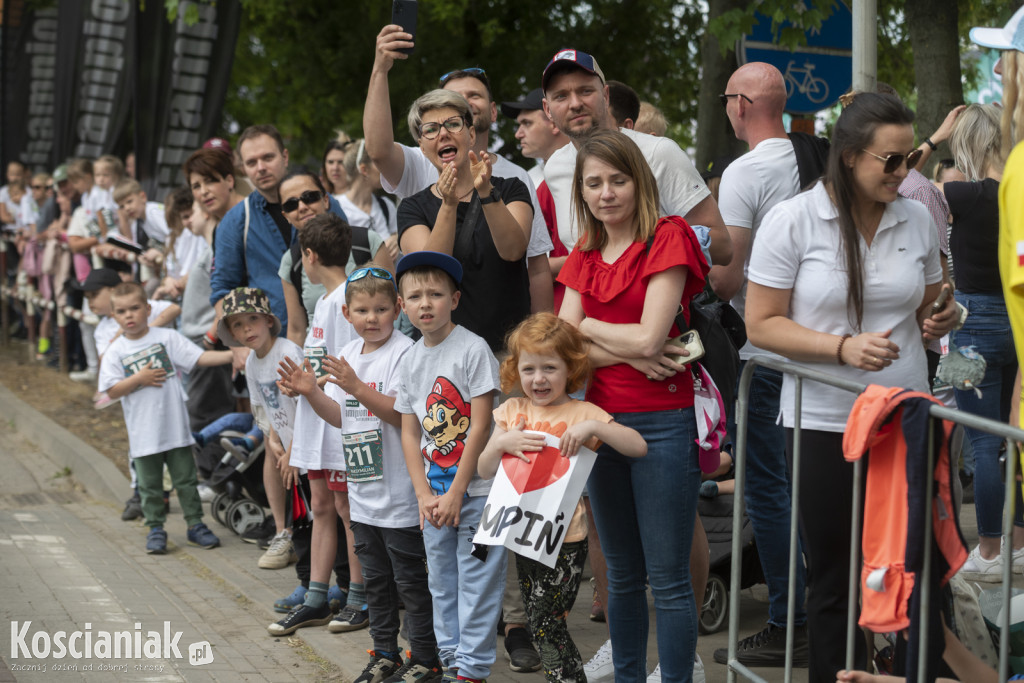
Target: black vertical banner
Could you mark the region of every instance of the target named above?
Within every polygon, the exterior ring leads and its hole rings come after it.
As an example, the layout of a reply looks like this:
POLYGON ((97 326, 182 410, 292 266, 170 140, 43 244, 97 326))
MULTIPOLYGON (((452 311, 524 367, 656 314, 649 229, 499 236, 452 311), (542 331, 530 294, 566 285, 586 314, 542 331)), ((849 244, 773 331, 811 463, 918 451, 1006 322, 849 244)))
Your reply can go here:
POLYGON ((218 131, 225 96, 228 86, 241 15, 239 0, 219 0, 214 4, 184 0, 179 3, 177 21, 168 23, 164 3, 147 2, 144 10, 137 11, 136 30, 139 37, 136 53, 134 83, 135 112, 134 125, 137 175, 150 198, 159 201, 174 187, 183 183, 180 168, 185 159, 218 131), (191 24, 185 19, 198 11, 198 20, 191 24))
POLYGON ((35 11, 26 11, 22 0, 7 0, 3 5, 2 40, 2 67, 0 87, 0 128, 3 136, 0 145, 0 160, 21 159, 33 172, 52 169, 54 95, 57 43, 57 9, 51 8, 35 11))
POLYGON ((136 3, 122 0, 60 0, 57 21, 56 107, 54 121, 54 160, 59 161, 69 156, 97 157, 111 151, 129 121, 130 111, 130 58, 134 51, 135 36, 132 16, 136 3))

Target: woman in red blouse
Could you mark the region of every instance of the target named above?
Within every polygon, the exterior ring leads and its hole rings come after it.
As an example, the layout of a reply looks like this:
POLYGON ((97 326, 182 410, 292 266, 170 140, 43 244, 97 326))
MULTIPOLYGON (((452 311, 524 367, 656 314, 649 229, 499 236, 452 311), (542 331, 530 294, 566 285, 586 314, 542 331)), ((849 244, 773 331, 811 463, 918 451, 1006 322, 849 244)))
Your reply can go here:
POLYGON ((656 610, 659 663, 664 681, 691 681, 697 637, 697 614, 689 568, 700 476, 693 405, 693 383, 689 370, 665 356, 666 340, 679 334, 673 319, 702 290, 708 267, 693 231, 681 217, 658 218, 658 192, 654 176, 634 141, 616 130, 595 133, 579 147, 573 190, 574 214, 581 223, 581 239, 570 254, 558 278, 567 288, 559 316, 575 325, 591 340, 590 357, 597 368, 586 398, 612 414, 617 422, 638 430, 649 444, 647 457, 630 459, 603 445, 587 485, 608 567, 609 623, 616 681, 645 681, 648 626, 646 586, 649 581, 656 610))

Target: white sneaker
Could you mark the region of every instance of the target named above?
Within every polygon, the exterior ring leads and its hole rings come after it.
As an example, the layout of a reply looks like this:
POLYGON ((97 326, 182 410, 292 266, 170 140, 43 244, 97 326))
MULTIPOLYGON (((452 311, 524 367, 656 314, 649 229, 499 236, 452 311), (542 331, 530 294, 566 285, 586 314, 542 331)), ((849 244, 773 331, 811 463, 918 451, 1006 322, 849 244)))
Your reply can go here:
MULTIPOLYGON (((692 683, 706 683, 706 677, 703 663, 699 655, 695 653, 695 658, 692 677, 692 683)), ((647 683, 661 683, 661 679, 660 662, 647 677, 647 683)))
POLYGON ((75 371, 69 372, 69 378, 74 381, 85 382, 97 382, 97 370, 93 369, 85 369, 87 370, 75 371))
POLYGON ((212 502, 218 494, 211 487, 204 483, 197 484, 198 493, 202 502, 207 503, 212 502))
POLYGON ((258 562, 258 566, 263 569, 279 569, 284 568, 293 563, 298 561, 298 557, 294 550, 291 532, 289 529, 285 529, 275 535, 270 545, 258 562))
MULTIPOLYGON (((1002 581, 1002 558, 1000 553, 990 560, 984 559, 980 554, 980 546, 976 546, 970 553, 966 561, 959 572, 964 579, 971 581, 998 582, 1002 581)), ((1022 562, 1024 562, 1024 552, 1022 552, 1022 562)))
POLYGON ((1023 547, 1012 552, 1012 574, 1024 573, 1024 547, 1023 547))
POLYGON ((613 682, 615 677, 612 653, 612 645, 610 639, 603 644, 591 659, 584 666, 584 670, 588 683, 598 683, 613 682))

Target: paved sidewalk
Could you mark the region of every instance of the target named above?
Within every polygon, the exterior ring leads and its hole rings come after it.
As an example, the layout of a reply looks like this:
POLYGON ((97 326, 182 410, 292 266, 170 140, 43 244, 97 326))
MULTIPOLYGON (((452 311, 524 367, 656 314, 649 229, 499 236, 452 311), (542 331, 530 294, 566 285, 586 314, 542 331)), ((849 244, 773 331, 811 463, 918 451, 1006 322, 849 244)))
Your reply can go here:
MULTIPOLYGON (((129 486, 108 460, 23 404, 11 405, 12 395, 0 386, 0 411, 10 419, 0 424, 4 468, 0 486, 0 681, 96 680, 113 674, 118 681, 352 680, 364 667, 371 644, 368 631, 332 635, 324 628, 302 629, 290 638, 271 638, 265 626, 281 617, 270 608, 274 600, 291 592, 297 583, 293 568, 268 572, 255 566, 261 552, 207 516, 207 523, 221 539, 224 547, 206 551, 185 544, 185 525, 174 497, 167 527, 171 546, 169 555, 157 557, 144 553, 145 529, 139 522, 125 523, 118 518, 129 486), (95 643, 101 631, 139 631, 142 643, 153 630, 163 636, 165 620, 171 633, 182 632, 177 644, 182 657, 74 660, 51 655, 37 659, 11 658, 11 621, 19 621, 19 632, 30 619, 24 642, 31 654, 34 632, 90 630, 95 643), (208 642, 213 662, 198 667, 189 661, 188 644, 208 642), (46 665, 46 671, 10 671, 16 665, 46 665), (54 664, 78 665, 78 671, 55 671, 54 664), (100 671, 101 666, 125 666, 122 672, 100 671)), ((585 583, 569 622, 582 655, 588 659, 608 637, 605 625, 587 620, 591 590, 585 583)), ((743 592, 741 636, 760 630, 768 612, 763 589, 743 592)), ((726 646, 727 629, 699 639, 698 651, 705 662, 708 683, 726 681, 725 667, 713 663, 713 649, 726 646)), ((498 657, 490 682, 541 683, 543 675, 511 673, 499 638, 498 657)), ((974 542, 973 505, 964 509, 965 534, 974 542)), ((649 662, 656 662, 656 635, 652 610, 649 662)), ((782 669, 759 669, 768 681, 783 681, 782 669)), ((796 670, 794 681, 806 681, 806 670, 796 670)))

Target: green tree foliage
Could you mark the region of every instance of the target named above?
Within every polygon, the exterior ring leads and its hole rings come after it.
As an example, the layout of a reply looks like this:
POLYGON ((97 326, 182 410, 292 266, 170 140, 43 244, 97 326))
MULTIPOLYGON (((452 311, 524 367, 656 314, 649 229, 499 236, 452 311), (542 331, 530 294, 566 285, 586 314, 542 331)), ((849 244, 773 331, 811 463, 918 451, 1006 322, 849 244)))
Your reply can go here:
MULTIPOLYGON (((727 10, 708 24, 705 4, 690 0, 422 0, 419 4, 417 48, 412 57, 393 68, 390 80, 396 139, 410 143, 403 117, 413 99, 437 85, 439 75, 456 68, 479 66, 486 69, 497 101, 516 99, 540 84, 540 75, 549 58, 560 48, 573 47, 595 54, 608 78, 623 81, 662 109, 670 123, 670 135, 687 147, 712 128, 725 128, 724 114, 706 111, 700 119, 702 131, 697 136, 698 101, 706 108, 717 107, 713 95, 699 100, 703 69, 709 69, 708 54, 702 54, 701 43, 713 35, 717 58, 732 64, 735 41, 751 28, 754 8, 770 17, 780 43, 796 47, 803 41, 803 31, 822 25, 837 0, 761 0, 728 4, 727 10)), ((390 21, 391 3, 386 0, 306 0, 301 3, 284 3, 277 0, 241 0, 244 12, 232 81, 225 108, 225 134, 255 122, 274 122, 288 138, 293 157, 300 161, 317 161, 325 143, 339 127, 352 135, 361 134, 362 107, 379 29, 390 21)), ((878 0, 878 77, 902 92, 911 106, 917 106, 917 81, 904 0, 878 0)), ((969 54, 968 30, 974 25, 998 25, 1006 21, 1020 0, 957 0, 959 44, 948 48, 969 54)), ((505 142, 501 152, 518 161, 512 122, 499 116, 499 138, 505 142)), ((932 123, 945 112, 919 112, 919 119, 932 123)), ((176 1, 165 0, 169 11, 176 11, 176 1)))
MULTIPOLYGON (((699 79, 699 47, 705 19, 696 3, 673 0, 516 0, 425 0, 419 3, 417 47, 411 58, 395 66, 390 82, 397 140, 410 142, 403 118, 414 98, 437 85, 439 76, 455 68, 479 66, 487 70, 496 101, 515 100, 540 84, 540 75, 549 58, 561 47, 574 47, 595 55, 608 77, 626 82, 645 98, 661 107, 686 144, 692 135, 688 122, 696 120, 699 79)), ((354 135, 360 134, 363 102, 373 60, 376 35, 390 20, 392 3, 380 0, 338 3, 334 0, 307 0, 302 3, 282 3, 277 0, 242 0, 244 14, 227 106, 225 128, 272 120, 289 140, 294 158, 317 158, 336 127, 354 135)), ((501 153, 516 157, 512 122, 501 117, 500 136, 506 143, 501 153)))

